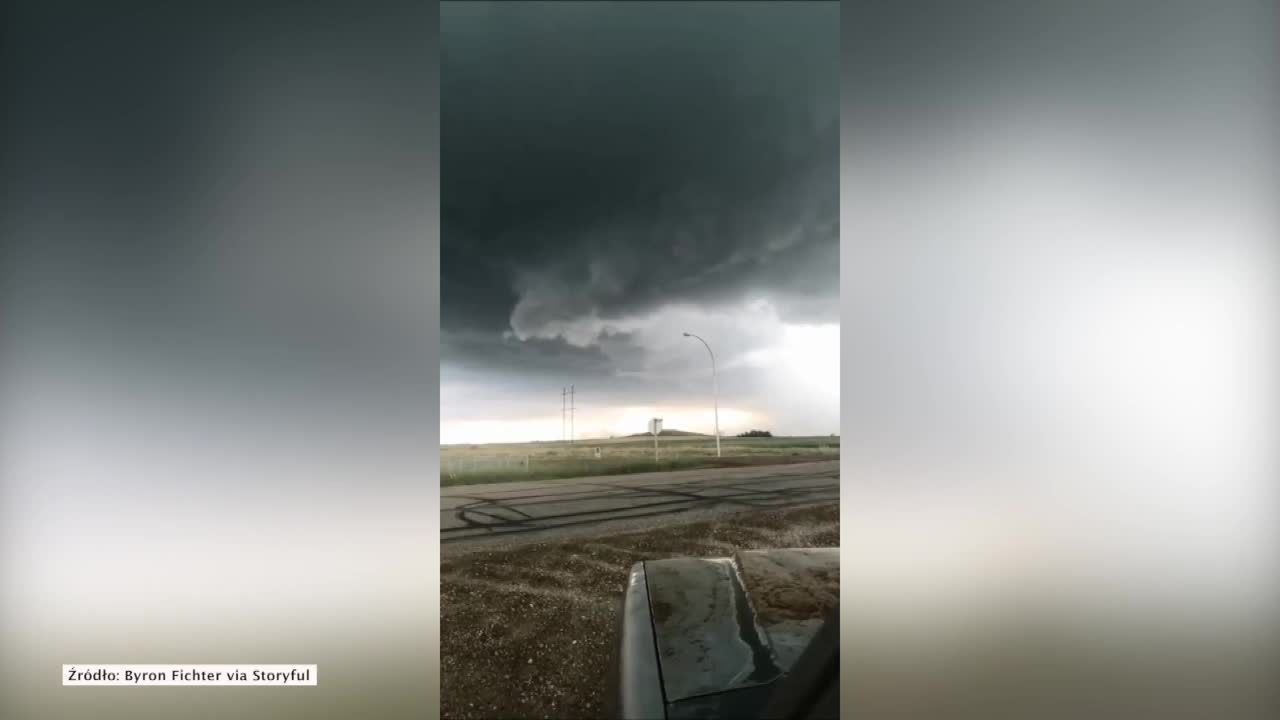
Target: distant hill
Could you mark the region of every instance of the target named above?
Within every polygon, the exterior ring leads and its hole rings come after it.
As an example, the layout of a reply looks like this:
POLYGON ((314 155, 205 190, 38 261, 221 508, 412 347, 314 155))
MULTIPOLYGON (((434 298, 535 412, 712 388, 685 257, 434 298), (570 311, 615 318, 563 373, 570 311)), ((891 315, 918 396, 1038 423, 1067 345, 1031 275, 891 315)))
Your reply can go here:
MULTIPOLYGON (((673 429, 664 429, 659 432, 659 436, 696 436, 711 437, 703 433, 692 432, 673 429)), ((643 432, 629 435, 628 437, 652 437, 651 433, 643 432)))

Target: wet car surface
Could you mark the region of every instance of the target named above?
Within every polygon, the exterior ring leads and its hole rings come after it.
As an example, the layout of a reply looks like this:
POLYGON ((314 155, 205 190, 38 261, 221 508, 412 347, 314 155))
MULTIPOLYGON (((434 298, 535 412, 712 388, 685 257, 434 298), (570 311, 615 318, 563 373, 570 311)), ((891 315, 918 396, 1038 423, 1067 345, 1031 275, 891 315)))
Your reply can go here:
POLYGON ((745 551, 728 558, 676 558, 638 563, 632 569, 621 617, 617 686, 617 716, 625 718, 758 717, 782 679, 790 673, 838 604, 839 566, 838 548, 745 551))

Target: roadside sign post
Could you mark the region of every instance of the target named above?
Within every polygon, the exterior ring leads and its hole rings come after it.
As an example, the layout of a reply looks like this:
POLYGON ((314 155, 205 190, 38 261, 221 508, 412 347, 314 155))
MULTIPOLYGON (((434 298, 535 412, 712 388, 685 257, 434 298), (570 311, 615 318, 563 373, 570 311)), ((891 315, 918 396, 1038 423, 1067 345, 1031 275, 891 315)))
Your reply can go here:
POLYGON ((658 437, 662 429, 662 418, 655 418, 650 420, 649 425, 649 432, 653 435, 654 439, 655 462, 659 461, 659 450, 658 437))

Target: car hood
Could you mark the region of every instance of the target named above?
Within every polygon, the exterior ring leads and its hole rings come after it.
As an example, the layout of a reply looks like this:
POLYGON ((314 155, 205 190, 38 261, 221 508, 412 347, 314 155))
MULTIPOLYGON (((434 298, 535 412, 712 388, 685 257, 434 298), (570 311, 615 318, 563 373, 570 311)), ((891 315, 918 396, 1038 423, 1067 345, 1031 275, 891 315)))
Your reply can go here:
POLYGON ((644 567, 664 696, 668 703, 771 683, 789 670, 821 626, 826 612, 838 604, 839 568, 838 548, 745 551, 728 558, 678 558, 645 562, 644 567))

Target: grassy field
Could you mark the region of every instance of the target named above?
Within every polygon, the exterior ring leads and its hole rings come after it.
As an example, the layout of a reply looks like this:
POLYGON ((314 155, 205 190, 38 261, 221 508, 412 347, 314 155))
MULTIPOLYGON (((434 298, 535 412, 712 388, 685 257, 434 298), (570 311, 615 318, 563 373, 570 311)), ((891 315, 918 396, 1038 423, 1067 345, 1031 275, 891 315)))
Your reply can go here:
POLYGON ((450 445, 441 447, 441 486, 527 480, 539 480, 671 470, 780 464, 839 458, 839 437, 722 438, 722 457, 716 458, 714 437, 703 436, 663 436, 659 438, 659 454, 655 461, 653 439, 647 436, 594 440, 580 440, 572 444, 565 442, 543 442, 512 444, 450 445))

